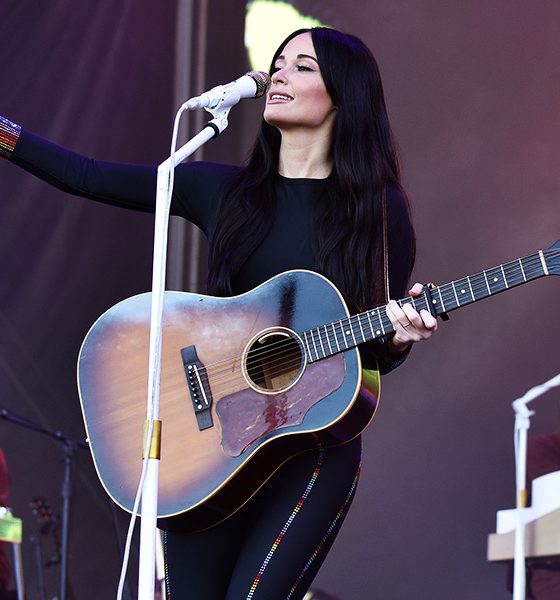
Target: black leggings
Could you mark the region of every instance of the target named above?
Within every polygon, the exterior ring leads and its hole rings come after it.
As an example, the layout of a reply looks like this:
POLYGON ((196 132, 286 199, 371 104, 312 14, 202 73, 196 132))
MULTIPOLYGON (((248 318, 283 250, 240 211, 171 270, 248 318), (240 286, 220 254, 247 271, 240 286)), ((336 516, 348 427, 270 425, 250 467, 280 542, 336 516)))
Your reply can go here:
POLYGON ((362 440, 358 438, 342 446, 306 452, 293 458, 280 468, 250 502, 221 524, 202 532, 186 534, 174 530, 171 521, 165 534, 166 576, 169 599, 176 600, 297 600, 303 598, 333 542, 353 499, 359 475, 362 440))

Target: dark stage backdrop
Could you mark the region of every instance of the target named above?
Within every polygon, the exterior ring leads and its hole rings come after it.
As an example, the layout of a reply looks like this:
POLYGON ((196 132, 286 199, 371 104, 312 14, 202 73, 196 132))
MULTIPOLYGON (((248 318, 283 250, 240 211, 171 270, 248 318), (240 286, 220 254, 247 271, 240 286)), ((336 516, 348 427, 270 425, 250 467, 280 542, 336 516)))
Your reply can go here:
MULTIPOLYGON (((343 3, 325 0, 296 2, 301 11, 362 37, 376 54, 382 72, 390 114, 402 153, 405 182, 412 202, 418 238, 418 260, 414 279, 441 283, 532 252, 560 238, 558 217, 560 136, 558 100, 560 89, 560 5, 550 0, 533 5, 517 0, 490 0, 484 3, 402 2, 343 3)), ((514 506, 512 400, 560 371, 556 350, 558 281, 549 278, 453 313, 432 341, 416 348, 405 365, 385 379, 380 412, 364 436, 363 476, 351 513, 316 582, 344 600, 368 598, 458 600, 507 598, 504 567, 486 563, 486 535, 494 529, 495 510, 514 506)), ((83 335, 100 313, 120 299, 150 288, 152 217, 69 198, 5 163, 0 163, 0 405, 47 426, 81 438, 83 431, 75 383, 75 360, 83 335)), ((166 155, 173 114, 175 8, 173 2, 91 2, 8 0, 0 4, 0 113, 53 140, 99 158, 156 164, 166 155)), ((120 562, 109 502, 97 481, 87 452, 77 453, 72 510, 71 579, 78 598, 112 598, 120 562)), ((47 496, 57 513, 63 472, 60 446, 49 438, 0 421, 0 440, 11 466, 14 511, 25 518, 26 536, 36 528, 27 506, 33 496, 47 496)), ((241 35, 243 2, 210 2, 207 79, 211 85, 233 79, 246 68, 241 35)), ((237 163, 244 155, 258 120, 259 103, 247 102, 230 116, 235 126, 205 154, 210 158, 237 163)), ((550 431, 559 425, 559 394, 551 393, 534 403, 533 433, 550 431)), ((36 570, 27 536, 24 560, 32 599, 35 592, 36 570)), ((42 536, 46 558, 55 550, 51 535, 42 536)), ((50 588, 56 590, 56 566, 47 571, 50 588)))
MULTIPOLYGON (((48 428, 62 431, 78 439, 84 436, 75 378, 77 353, 86 330, 103 311, 124 297, 150 289, 152 217, 69 197, 2 161, 0 168, 0 265, 0 405, 48 428)), ((157 163, 165 156, 171 126, 174 56, 174 3, 139 0, 90 2, 11 0, 0 3, 0 113, 57 143, 98 158, 139 163, 157 163)), ((70 581, 76 598, 115 598, 120 561, 110 502, 98 482, 87 449, 76 452, 71 520, 70 581)), ((46 496, 56 517, 59 512, 63 469, 61 445, 47 437, 0 420, 0 441, 11 467, 13 512, 25 520, 24 562, 30 599, 37 598, 37 569, 29 537, 37 527, 27 505, 34 496, 46 496)), ((45 574, 49 598, 57 594, 58 566, 47 567, 45 574)), ((55 554, 55 537, 49 533, 42 536, 45 562, 55 554)))

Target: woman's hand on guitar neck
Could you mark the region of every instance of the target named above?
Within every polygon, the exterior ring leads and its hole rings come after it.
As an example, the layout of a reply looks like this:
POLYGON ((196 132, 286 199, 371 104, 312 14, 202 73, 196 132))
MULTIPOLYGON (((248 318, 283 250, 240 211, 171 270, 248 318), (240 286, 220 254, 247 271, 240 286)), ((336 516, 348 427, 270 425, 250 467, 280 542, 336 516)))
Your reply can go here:
MULTIPOLYGON (((386 307, 386 312, 394 327, 395 333, 389 340, 388 344, 390 352, 396 356, 401 354, 408 350, 413 343, 423 340, 429 339, 437 329, 437 321, 425 308, 418 313, 411 304, 405 303, 402 307, 394 300, 390 300, 386 307)), ((423 291, 423 285, 419 283, 415 283, 409 291, 410 296, 415 297, 419 296, 423 291)))

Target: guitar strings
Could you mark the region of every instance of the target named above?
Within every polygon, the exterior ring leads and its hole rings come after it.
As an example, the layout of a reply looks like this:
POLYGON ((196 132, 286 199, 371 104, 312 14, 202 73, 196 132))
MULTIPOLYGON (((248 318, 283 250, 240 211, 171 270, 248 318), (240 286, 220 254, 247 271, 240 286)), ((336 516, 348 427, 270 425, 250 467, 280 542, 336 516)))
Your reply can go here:
MULTIPOLYGON (((491 268, 473 275, 452 281, 437 288, 443 304, 447 304, 452 310, 526 282, 540 276, 543 268, 539 253, 491 268), (491 283, 487 275, 494 272, 502 274, 501 278, 506 287, 487 293, 491 283), (473 291, 470 298, 461 294, 462 304, 458 299, 456 284, 465 281, 473 291), (482 296, 475 298, 482 292, 482 296)), ((313 331, 317 332, 318 338, 334 348, 338 337, 335 331, 331 335, 330 326, 339 326, 341 330, 350 327, 353 338, 365 340, 361 330, 361 325, 365 325, 367 329, 371 329, 369 322, 361 321, 369 315, 380 319, 385 329, 393 327, 384 310, 385 305, 351 317, 345 317, 339 321, 313 328, 302 333, 299 337, 304 337, 307 332, 314 342, 313 331), (325 329, 326 336, 322 333, 319 329, 325 329)), ((280 364, 292 350, 285 348, 291 340, 283 339, 251 352, 250 358, 256 362, 267 359, 267 370, 274 368, 273 360, 280 364)), ((211 374, 213 378, 219 378, 220 374, 230 371, 232 362, 241 360, 242 356, 224 358, 200 369, 200 373, 211 374), (220 369, 220 365, 224 365, 225 369, 220 369)), ((406 303, 418 304, 429 299, 424 295, 414 298, 408 297, 397 301, 400 306, 406 303)), ((560 249, 550 249, 542 253, 547 257, 554 258, 560 254, 560 249)), ((302 363, 299 357, 287 366, 293 370, 302 363)), ((323 345, 322 352, 323 358, 336 352, 327 352, 323 345)), ((315 348, 317 357, 319 357, 319 347, 315 348)), ((347 336, 341 338, 345 345, 347 336)), ((253 373, 260 367, 253 367, 253 373)), ((246 371, 251 374, 249 367, 246 371)), ((374 338, 376 333, 372 331, 374 338)))
MULTIPOLYGON (((535 265, 538 269, 538 275, 542 269, 542 264, 538 255, 532 255, 525 263, 523 269, 528 279, 511 272, 512 268, 520 272, 520 258, 516 261, 495 267, 469 277, 456 280, 447 284, 442 285, 439 289, 444 303, 451 304, 456 304, 457 300, 457 291, 452 289, 457 282, 470 281, 472 288, 476 287, 477 292, 484 292, 483 296, 471 300, 464 296, 460 299, 467 300, 453 307, 455 308, 465 305, 488 296, 487 292, 488 288, 486 282, 488 274, 494 271, 501 272, 502 269, 506 274, 506 279, 509 288, 529 280, 534 277, 537 273, 533 272, 535 265)), ((381 307, 343 320, 353 331, 354 335, 365 339, 360 330, 360 319, 369 313, 375 316, 381 316, 381 310, 386 307, 381 307)), ((268 359, 267 368, 270 369, 274 367, 270 358, 265 355, 274 353, 278 350, 278 346, 284 346, 287 340, 280 340, 280 341, 270 344, 265 348, 254 351, 251 358, 257 361, 261 358, 265 357, 268 359)), ((326 326, 322 326, 316 329, 318 336, 327 342, 336 341, 336 336, 331 334, 330 330, 326 326), (319 329, 324 329, 327 334, 326 339, 319 329)), ((419 299, 425 299, 421 296, 413 299, 409 297, 398 301, 400 305, 412 302, 418 304, 419 299)), ((277 353, 274 359, 281 362, 284 358, 285 353, 280 347, 280 353, 277 353)), ((293 361, 290 367, 295 368, 301 363, 299 358, 293 361)), ((560 255, 560 250, 551 250, 548 254, 560 255)), ((504 291, 508 288, 504 288, 494 291, 491 295, 504 291)), ((313 329, 309 329, 310 335, 313 341, 313 329)), ((207 370, 218 364, 217 362, 212 365, 208 365, 207 370)), ((327 354, 323 347, 322 355, 326 356, 327 354)), ((316 355, 319 356, 319 348, 316 348, 316 355)), ((365 322, 366 327, 369 328, 369 323, 365 322)), ((251 374, 249 367, 247 370, 249 375, 251 374)), ((214 372, 219 374, 219 369, 214 372)), ((384 317, 388 320, 386 313, 384 317)))
MULTIPOLYGON (((287 355, 294 354, 294 342, 293 338, 284 339, 271 343, 265 347, 248 352, 247 358, 254 362, 258 362, 262 360, 267 360, 267 366, 271 366, 275 363, 282 362, 287 355)), ((198 370, 201 373, 209 373, 211 370, 214 376, 218 373, 230 370, 232 362, 241 361, 242 355, 241 356, 229 357, 208 365, 198 370), (220 371, 219 367, 225 363, 225 368, 220 371)), ((346 318, 336 322, 341 332, 345 329, 349 327, 353 329, 355 334, 364 339, 358 329, 359 326, 355 320, 357 316, 346 318), (346 324, 343 328, 340 323, 344 323, 346 320, 346 324)), ((332 340, 331 347, 336 347, 334 334, 327 330, 327 334, 330 340, 332 340)), ((341 351, 351 348, 350 344, 345 348, 341 348, 341 351)), ((300 359, 298 358, 293 364, 300 364, 300 359)), ((313 329, 305 331, 301 338, 306 333, 313 331, 313 329)), ((305 349, 300 355, 307 355, 305 349)), ((330 353, 328 354, 335 354, 339 351, 330 353)), ((298 349, 302 349, 298 343, 298 349)), ((324 357, 328 356, 325 351, 324 357)))
MULTIPOLYGON (((328 354, 334 354, 329 350, 336 345, 337 337, 341 338, 345 346, 347 336, 341 336, 340 332, 344 329, 350 328, 353 335, 356 339, 366 340, 360 328, 360 324, 365 325, 367 329, 371 329, 368 322, 360 323, 368 313, 376 318, 380 317, 386 320, 384 327, 385 331, 392 326, 386 314, 381 313, 385 307, 381 307, 337 322, 340 331, 337 336, 328 326, 321 326, 315 329, 310 329, 301 336, 305 339, 305 335, 308 331, 312 342, 308 342, 309 346, 313 346, 317 357, 320 351, 324 356, 328 355, 324 345, 329 347, 328 354), (314 332, 317 332, 318 339, 326 343, 320 347, 315 341, 314 332)), ((255 361, 268 360, 269 366, 273 366, 272 361, 276 360, 280 361, 284 359, 286 354, 291 352, 291 348, 286 348, 287 344, 285 338, 261 349, 253 350, 249 358, 255 361)), ((415 304, 427 305, 427 298, 422 296, 414 299, 415 304)), ((454 292, 444 290, 443 297, 447 299, 449 304, 451 298, 454 298, 454 292)), ((398 302, 402 304, 412 302, 412 298, 406 298, 398 302)), ((215 363, 207 367, 208 371, 219 363, 215 363)))
MULTIPOLYGON (((544 275, 542 263, 538 255, 532 255, 525 259, 521 259, 491 268, 471 276, 458 279, 432 290, 432 294, 437 298, 441 295, 444 304, 452 305, 451 309, 457 308, 496 294, 544 275), (474 292, 477 288, 473 300, 466 296, 457 294, 457 286, 459 282, 466 284, 467 289, 469 281, 474 292), (495 272, 501 276, 495 279, 488 279, 488 274, 495 272), (492 291, 491 286, 499 282, 505 286, 492 291), (519 261, 525 260, 522 271, 519 261), (462 301, 456 302, 460 297, 462 301), (522 277, 524 272, 526 277, 522 277), (490 293, 487 292, 490 287, 490 293)), ((545 255, 560 255, 560 248, 544 252, 545 255)))

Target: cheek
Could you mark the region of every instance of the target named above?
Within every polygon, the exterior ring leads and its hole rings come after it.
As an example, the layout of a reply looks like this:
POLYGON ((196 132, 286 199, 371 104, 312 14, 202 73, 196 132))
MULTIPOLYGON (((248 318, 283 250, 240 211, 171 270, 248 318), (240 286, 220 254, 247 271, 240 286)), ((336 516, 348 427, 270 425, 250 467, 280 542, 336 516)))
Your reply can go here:
POLYGON ((324 113, 328 113, 334 110, 334 106, 330 97, 323 85, 316 87, 312 92, 311 96, 314 104, 319 112, 324 113))
POLYGON ((328 97, 320 96, 322 97, 318 97, 314 103, 314 107, 313 112, 318 120, 322 121, 335 111, 335 107, 334 106, 328 97))

